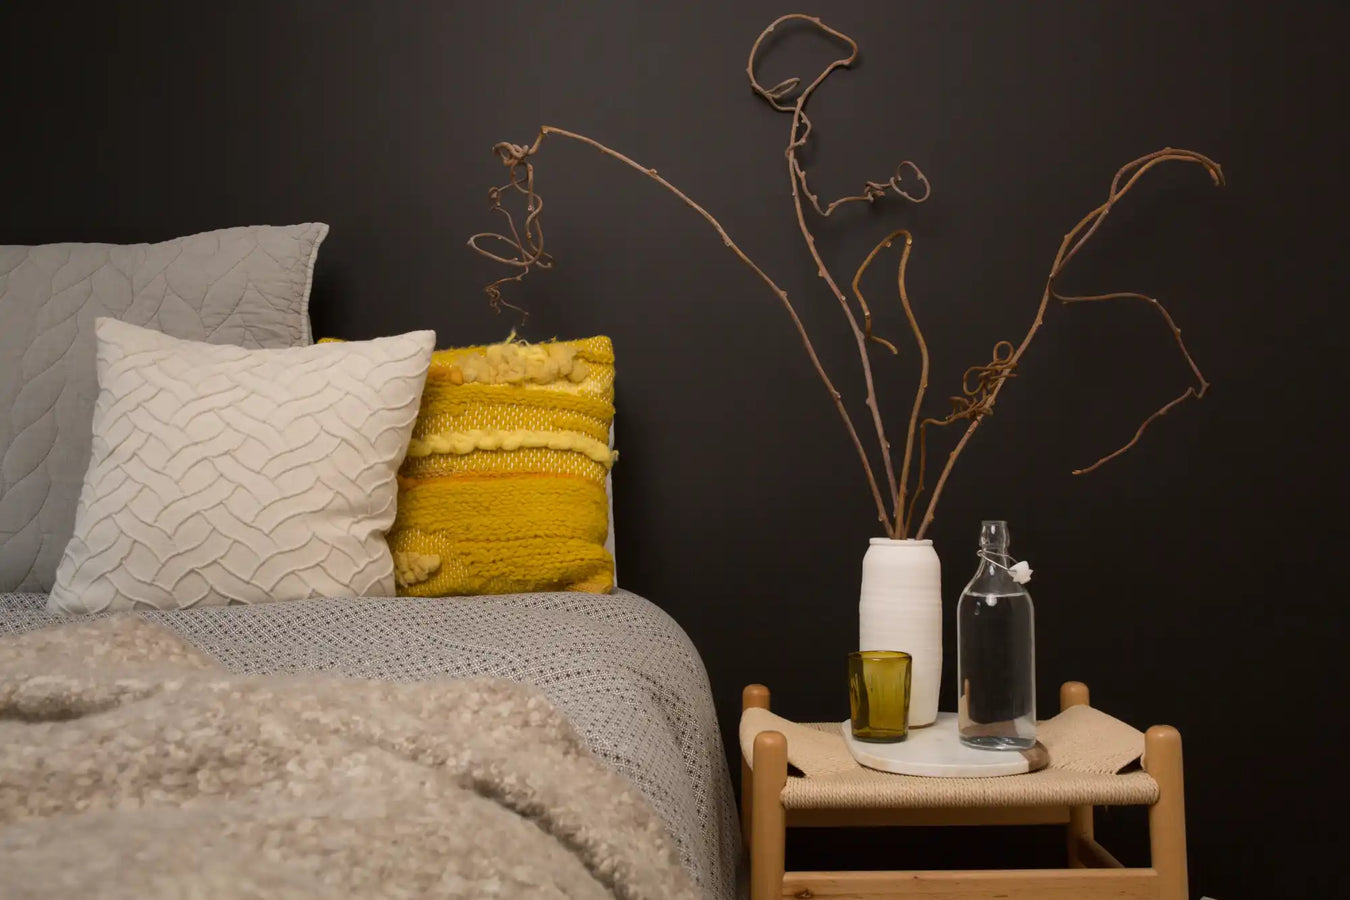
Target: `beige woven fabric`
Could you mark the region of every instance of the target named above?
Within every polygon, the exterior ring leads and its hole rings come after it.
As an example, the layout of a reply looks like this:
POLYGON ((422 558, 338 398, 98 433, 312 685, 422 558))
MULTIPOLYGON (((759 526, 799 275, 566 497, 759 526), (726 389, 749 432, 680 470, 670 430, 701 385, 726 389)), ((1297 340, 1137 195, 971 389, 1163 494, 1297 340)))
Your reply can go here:
POLYGON ((1050 753, 1050 765, 1056 768, 1079 772, 1113 775, 1139 760, 1144 752, 1144 734, 1131 726, 1089 705, 1072 706, 1052 718, 1037 724, 1037 737, 1050 753))
POLYGON ((777 730, 787 737, 789 762, 805 776, 790 776, 781 797, 788 809, 990 807, 1083 805, 1151 805, 1158 797, 1157 783, 1142 770, 1116 774, 1139 758, 1143 750, 1143 733, 1092 707, 1075 707, 1039 725, 1038 736, 1050 755, 1049 767, 1031 774, 988 778, 931 778, 884 773, 860 766, 853 759, 839 733, 839 723, 795 723, 762 709, 745 710, 739 727, 743 756, 753 764, 753 740, 760 731, 777 730))

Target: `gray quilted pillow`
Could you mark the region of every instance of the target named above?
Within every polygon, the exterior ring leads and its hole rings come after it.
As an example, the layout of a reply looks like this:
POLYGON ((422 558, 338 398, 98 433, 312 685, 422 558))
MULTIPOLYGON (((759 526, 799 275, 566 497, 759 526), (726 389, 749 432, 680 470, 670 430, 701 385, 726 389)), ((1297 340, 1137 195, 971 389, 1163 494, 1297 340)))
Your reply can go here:
POLYGON ((255 348, 282 348, 313 343, 307 311, 314 261, 328 227, 322 223, 283 226, 253 226, 225 229, 154 244, 57 244, 37 246, 0 246, 0 591, 50 591, 59 560, 72 532, 79 492, 90 457, 92 416, 96 393, 94 319, 104 316, 149 327, 179 338, 255 348))

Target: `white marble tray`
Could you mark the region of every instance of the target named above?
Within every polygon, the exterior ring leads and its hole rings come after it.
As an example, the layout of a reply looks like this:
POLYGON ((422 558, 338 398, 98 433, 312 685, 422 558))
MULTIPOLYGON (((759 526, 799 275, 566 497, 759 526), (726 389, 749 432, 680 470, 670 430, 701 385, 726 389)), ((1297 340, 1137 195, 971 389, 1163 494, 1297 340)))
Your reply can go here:
POLYGON ((841 722, 841 731, 847 747, 857 762, 866 767, 892 773, 931 777, 988 777, 1022 774, 1043 768, 1048 762, 1048 753, 1039 742, 1028 751, 979 750, 961 744, 957 732, 957 713, 939 713, 934 725, 921 728, 910 728, 906 740, 896 743, 877 743, 854 740, 849 720, 841 722))

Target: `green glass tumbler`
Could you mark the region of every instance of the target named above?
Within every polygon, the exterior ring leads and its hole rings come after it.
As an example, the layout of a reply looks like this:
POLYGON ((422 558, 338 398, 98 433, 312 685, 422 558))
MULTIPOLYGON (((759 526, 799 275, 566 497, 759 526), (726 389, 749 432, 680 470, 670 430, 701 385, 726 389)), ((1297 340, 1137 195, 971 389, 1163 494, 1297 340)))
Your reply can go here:
POLYGON ((848 665, 852 732, 854 738, 863 741, 886 743, 904 741, 907 736, 911 686, 911 654, 899 651, 866 650, 850 652, 848 665))

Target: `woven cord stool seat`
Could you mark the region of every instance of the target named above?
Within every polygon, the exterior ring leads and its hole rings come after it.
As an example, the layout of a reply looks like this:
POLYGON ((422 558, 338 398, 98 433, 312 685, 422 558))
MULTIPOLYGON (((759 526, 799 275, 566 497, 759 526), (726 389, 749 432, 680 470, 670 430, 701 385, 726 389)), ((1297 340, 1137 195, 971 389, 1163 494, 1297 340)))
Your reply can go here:
POLYGON ((768 689, 755 684, 745 689, 741 726, 743 832, 751 847, 751 900, 787 897, 1022 897, 1186 899, 1187 885, 1180 735, 1169 726, 1155 726, 1146 734, 1090 706, 1086 686, 1068 682, 1061 691, 1062 712, 1038 726, 1038 737, 1050 756, 1048 767, 1032 773, 980 778, 938 778, 891 774, 862 767, 851 756, 837 723, 793 723, 768 711, 768 689), (973 825, 1066 824, 1070 869, 1058 870, 867 872, 787 872, 783 855, 784 831, 789 826, 973 825), (1153 867, 1127 869, 1093 839, 1093 806, 1148 805, 1153 867))
POLYGON ((1040 726, 1042 741, 1050 755, 1049 767, 1033 773, 1011 776, 968 778, 939 778, 889 774, 864 767, 855 762, 841 737, 838 723, 794 724, 764 709, 751 708, 743 713, 740 736, 743 753, 753 769, 753 741, 760 731, 782 732, 788 740, 788 763, 804 775, 789 775, 781 797, 787 810, 846 808, 948 808, 1152 805, 1158 798, 1157 782, 1142 769, 1116 774, 1139 760, 1144 750, 1144 734, 1089 706, 1076 706, 1040 726))

